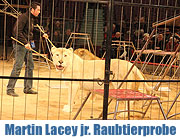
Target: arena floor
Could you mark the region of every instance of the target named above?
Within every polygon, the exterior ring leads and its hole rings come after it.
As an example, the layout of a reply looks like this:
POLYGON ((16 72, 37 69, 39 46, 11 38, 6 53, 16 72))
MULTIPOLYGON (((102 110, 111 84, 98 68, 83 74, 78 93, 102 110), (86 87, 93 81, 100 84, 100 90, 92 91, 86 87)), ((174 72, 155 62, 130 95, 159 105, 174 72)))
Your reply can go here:
MULTIPOLYGON (((72 113, 67 113, 62 111, 63 107, 67 102, 68 96, 67 89, 64 85, 60 90, 60 81, 36 80, 34 80, 34 89, 38 91, 38 95, 25 95, 23 92, 23 80, 18 80, 15 90, 19 97, 13 97, 6 95, 6 86, 9 80, 5 79, 1 79, 0 84, 1 88, 0 89, 0 119, 3 120, 63 120, 71 120, 74 116, 78 108, 81 104, 85 96, 86 96, 87 92, 83 91, 77 98, 75 106, 73 109, 72 113)), ((98 95, 94 99, 92 98, 86 103, 81 113, 77 119, 85 120, 86 119, 93 119, 97 118, 102 111, 103 101, 103 97, 98 95)), ((162 92, 160 98, 161 96, 161 101, 171 101, 169 102, 162 102, 162 105, 165 112, 166 113, 172 103, 172 101, 178 93, 180 89, 177 83, 163 83, 161 87, 165 87, 171 90, 168 92, 162 92)), ((45 77, 56 78, 61 75, 53 67, 50 71, 47 66, 48 65, 43 64, 43 66, 39 66, 39 63, 35 63, 34 77, 45 77)), ((151 105, 146 115, 143 119, 146 120, 159 120, 164 119, 160 111, 157 103, 156 102, 151 105)), ((0 60, 0 69, 1 75, 5 76, 9 76, 13 66, 13 59, 8 62, 5 60, 0 60)), ((179 112, 180 106, 179 102, 177 102, 172 110, 169 115, 179 112)), ((138 109, 142 110, 141 108, 144 102, 137 101, 131 108, 134 109, 138 109)), ((137 120, 141 120, 141 114, 131 112, 131 119, 137 120)), ((127 116, 123 113, 122 113, 117 116, 117 119, 123 120, 127 120, 127 116)), ((109 105, 109 111, 114 111, 115 105, 115 100, 109 105)), ((119 107, 121 111, 125 108, 125 104, 123 102, 119 107)), ((20 76, 24 77, 24 68, 23 68, 20 76)), ((180 119, 180 116, 176 116, 170 119, 180 119)), ((113 115, 109 115, 108 118, 111 119, 113 118, 113 115)), ((150 74, 145 76, 148 78, 151 78, 150 74)), ((165 79, 170 79, 167 75, 165 79)), ((154 83, 151 85, 155 85, 154 83)))

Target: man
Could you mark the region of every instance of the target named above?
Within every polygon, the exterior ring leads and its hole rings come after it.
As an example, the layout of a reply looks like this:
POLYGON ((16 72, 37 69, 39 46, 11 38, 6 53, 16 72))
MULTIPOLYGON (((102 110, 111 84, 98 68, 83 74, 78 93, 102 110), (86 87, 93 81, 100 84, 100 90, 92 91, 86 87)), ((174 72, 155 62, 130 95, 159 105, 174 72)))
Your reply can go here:
MULTIPOLYGON (((13 32, 13 36, 18 40, 24 44, 26 46, 23 46, 16 42, 13 42, 13 46, 15 50, 15 61, 12 72, 11 73, 11 77, 19 77, 24 61, 25 63, 25 77, 33 77, 33 73, 34 65, 32 54, 31 47, 30 43, 33 41, 33 30, 34 24, 33 24, 36 17, 39 15, 40 11, 40 4, 36 2, 32 2, 30 10, 30 12, 28 11, 25 13, 19 16, 15 25, 13 32)), ((7 86, 7 95, 13 96, 16 97, 19 95, 15 93, 14 89, 17 79, 10 79, 7 86)), ((28 79, 25 79, 24 82, 24 93, 27 94, 37 94, 37 92, 33 90, 32 89, 32 80, 28 79)), ((48 38, 47 34, 43 34, 43 37, 48 38)))

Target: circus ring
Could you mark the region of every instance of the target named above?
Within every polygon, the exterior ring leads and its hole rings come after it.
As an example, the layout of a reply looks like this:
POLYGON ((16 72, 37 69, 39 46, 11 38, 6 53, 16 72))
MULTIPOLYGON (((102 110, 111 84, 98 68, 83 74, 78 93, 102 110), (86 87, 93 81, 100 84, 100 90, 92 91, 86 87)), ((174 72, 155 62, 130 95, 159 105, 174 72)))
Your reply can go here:
MULTIPOLYGON (((3 120, 64 120, 71 120, 82 103, 88 92, 82 91, 80 97, 77 97, 75 107, 73 108, 73 112, 69 113, 63 112, 62 109, 65 104, 67 104, 68 95, 67 92, 67 86, 61 85, 61 81, 57 79, 62 77, 56 70, 52 64, 50 69, 46 66, 40 66, 40 63, 38 62, 35 63, 34 77, 38 79, 34 79, 34 89, 38 90, 38 95, 25 95, 23 92, 23 78, 18 80, 16 87, 16 91, 20 96, 15 98, 6 95, 6 86, 8 82, 7 78, 2 77, 9 76, 9 75, 13 66, 13 59, 10 59, 7 63, 4 59, 4 55, 1 61, 0 60, 0 65, 2 73, 0 84, 1 87, 0 92, 1 93, 0 98, 1 100, 0 105, 1 109, 0 114, 0 119, 3 120), (45 80, 42 78, 50 78, 45 80), (53 78, 57 78, 54 81, 53 78)), ((160 97, 165 114, 168 112, 171 105, 179 92, 179 81, 178 83, 179 78, 175 78, 174 81, 168 82, 164 82, 160 85, 165 88, 166 88, 165 92, 162 88, 160 97)), ((92 119, 97 118, 102 111, 103 107, 103 96, 97 96, 96 99, 90 98, 81 112, 77 119, 83 120, 88 119, 92 119)), ((160 110, 156 102, 151 104, 151 106, 143 120, 162 120, 163 116, 160 114, 160 110)), ((179 105, 178 99, 173 109, 171 110, 171 114, 178 113, 179 105)), ((141 115, 137 114, 133 112, 130 116, 132 119, 136 120, 141 119, 141 115)), ((135 104, 132 108, 135 109, 144 106, 145 101, 142 101, 135 104)), ((112 101, 111 105, 108 108, 109 112, 113 112, 117 101, 112 101)), ((115 119, 124 120, 129 119, 122 113, 115 119)), ((156 76, 153 76, 149 74, 144 74, 147 78, 160 79, 156 76)), ((161 80, 172 80, 167 74, 161 80)), ((125 109, 127 105, 123 102, 119 108, 125 109)), ((20 78, 21 76, 22 78, 25 70, 23 67, 20 78)), ((175 119, 179 120, 179 116, 175 116, 171 119, 175 119)), ((156 83, 152 82, 151 85, 156 87, 156 83)), ((113 115, 108 116, 109 119, 113 118, 113 115)), ((159 27, 155 23, 154 28, 159 27)), ((86 12, 86 16, 88 7, 85 7, 86 12)), ((97 37, 94 42, 96 46, 97 37)), ((3 46, 6 46, 6 43, 3 43, 3 46)), ((174 19, 179 19, 178 16, 174 19)), ((164 25, 159 23, 158 23, 158 25, 164 25)), ((139 90, 143 92, 143 89, 139 90)), ((73 19, 76 21, 76 18, 73 19)), ((5 37, 2 38, 5 40, 5 37)), ((4 54, 4 51, 2 53, 4 54)))

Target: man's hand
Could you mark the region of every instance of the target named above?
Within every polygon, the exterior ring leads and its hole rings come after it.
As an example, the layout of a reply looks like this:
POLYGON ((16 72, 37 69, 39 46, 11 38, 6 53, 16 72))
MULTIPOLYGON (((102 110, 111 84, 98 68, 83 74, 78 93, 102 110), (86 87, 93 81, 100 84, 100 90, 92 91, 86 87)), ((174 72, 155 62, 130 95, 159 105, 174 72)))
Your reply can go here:
POLYGON ((25 46, 25 48, 31 50, 32 49, 30 44, 28 42, 25 46))
POLYGON ((44 38, 48 39, 48 36, 45 32, 43 35, 44 38))

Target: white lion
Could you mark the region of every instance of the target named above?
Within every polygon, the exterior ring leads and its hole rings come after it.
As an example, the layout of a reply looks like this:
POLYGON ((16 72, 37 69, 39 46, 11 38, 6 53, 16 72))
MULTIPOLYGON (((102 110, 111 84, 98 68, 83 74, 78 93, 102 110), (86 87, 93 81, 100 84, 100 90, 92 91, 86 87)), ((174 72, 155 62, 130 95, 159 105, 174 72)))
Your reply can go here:
MULTIPOLYGON (((57 70, 61 70, 62 72, 62 76, 63 78, 84 79, 104 79, 105 64, 105 60, 84 60, 74 53, 72 48, 67 49, 65 48, 52 48, 53 60, 53 62, 57 70)), ((103 89, 105 85, 99 85, 99 83, 95 82, 90 82, 84 81, 86 82, 71 81, 73 82, 67 82, 68 88, 68 104, 64 106, 63 111, 67 112, 71 112, 73 107, 75 95, 79 89, 89 90, 96 89, 103 89)), ((113 73, 114 74, 110 76, 110 79, 118 80, 122 80, 132 65, 133 64, 129 62, 124 60, 116 59, 111 59, 111 64, 110 69, 113 73)), ((130 80, 144 80, 144 78, 142 74, 139 69, 135 66, 129 75, 127 79, 130 80)), ((139 84, 140 83, 131 82, 127 82, 129 83, 124 83, 121 88, 121 89, 125 89, 138 90, 139 84)), ((121 82, 111 82, 110 85, 110 89, 117 89, 120 83, 121 82)), ((148 85, 147 83, 144 83, 146 89, 149 93, 152 90, 148 85)))

